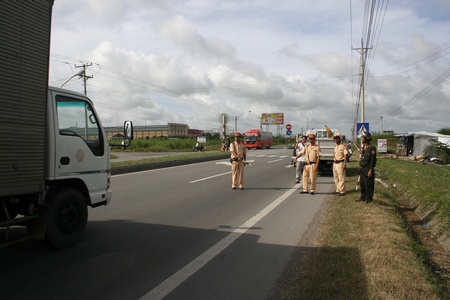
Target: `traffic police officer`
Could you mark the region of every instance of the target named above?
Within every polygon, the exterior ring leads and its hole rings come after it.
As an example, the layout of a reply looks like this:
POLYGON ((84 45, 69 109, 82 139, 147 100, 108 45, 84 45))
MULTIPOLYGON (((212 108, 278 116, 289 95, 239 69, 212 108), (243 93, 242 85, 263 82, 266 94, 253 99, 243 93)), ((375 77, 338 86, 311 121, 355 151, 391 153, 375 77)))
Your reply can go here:
POLYGON ((340 197, 346 195, 345 185, 346 167, 347 162, 348 158, 348 153, 347 146, 341 142, 341 135, 337 132, 333 137, 335 144, 333 151, 333 156, 334 160, 333 167, 333 176, 336 188, 336 194, 339 194, 340 197))
POLYGON ((309 189, 311 195, 314 195, 316 190, 316 182, 318 174, 318 166, 320 162, 321 152, 320 147, 315 144, 316 135, 314 133, 310 133, 308 136, 310 143, 303 148, 301 152, 297 156, 298 158, 304 155, 305 157, 303 175, 303 189, 301 194, 308 193, 308 179, 311 178, 310 191, 309 189))
POLYGON ((372 140, 372 136, 369 132, 365 132, 363 136, 361 137, 363 145, 361 151, 362 156, 360 162, 360 187, 361 195, 359 200, 355 200, 358 202, 365 201, 367 204, 373 201, 374 190, 375 184, 375 170, 374 170, 376 163, 376 147, 370 144, 372 140))
POLYGON ((235 140, 230 146, 231 157, 230 160, 232 168, 232 189, 237 189, 235 188, 239 185, 240 190, 244 189, 244 168, 246 157, 247 150, 245 146, 241 141, 241 135, 238 131, 234 134, 235 140))

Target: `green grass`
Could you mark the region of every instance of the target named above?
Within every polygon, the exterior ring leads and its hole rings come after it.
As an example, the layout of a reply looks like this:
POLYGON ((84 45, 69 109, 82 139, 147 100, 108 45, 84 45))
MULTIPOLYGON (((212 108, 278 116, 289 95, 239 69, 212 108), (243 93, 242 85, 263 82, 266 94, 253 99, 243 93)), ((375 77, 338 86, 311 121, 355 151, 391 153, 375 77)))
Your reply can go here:
MULTIPOLYGON (((187 152, 192 151, 196 143, 196 139, 192 138, 180 138, 172 139, 158 138, 153 139, 136 139, 132 140, 130 144, 125 151, 138 152, 187 152)), ((216 138, 207 138, 206 144, 203 144, 204 148, 204 151, 215 151, 220 150, 222 143, 220 139, 216 138)), ((274 140, 274 145, 283 145, 288 142, 284 139, 277 136, 274 140)), ((120 142, 116 145, 111 142, 111 147, 113 152, 123 151, 120 142)))
POLYGON ((412 208, 435 209, 440 232, 449 234, 448 221, 450 216, 446 192, 450 182, 449 169, 436 165, 426 165, 416 162, 379 157, 377 164, 377 177, 389 184, 387 188, 376 182, 375 203, 369 204, 357 203, 353 200, 359 199, 359 191, 355 191, 358 175, 358 161, 353 161, 349 164, 346 181, 347 197, 332 196, 323 212, 320 224, 316 224, 317 234, 307 247, 300 247, 295 255, 279 295, 279 299, 450 299, 449 290, 434 272, 430 264, 429 250, 412 232, 411 226, 400 213, 399 206, 404 205, 412 208))
MULTIPOLYGON (((134 139, 126 149, 126 151, 135 152, 167 152, 178 151, 176 152, 192 151, 197 141, 193 139, 134 139)), ((220 140, 210 140, 205 145, 205 151, 214 150, 220 150, 220 140)), ((122 151, 122 147, 112 147, 112 151, 122 151)))
POLYGON ((419 162, 388 158, 378 159, 377 166, 378 176, 391 187, 396 186, 389 191, 400 204, 412 207, 417 207, 422 212, 433 210, 441 224, 439 231, 444 232, 450 235, 450 193, 447 192, 450 185, 450 169, 443 166, 432 164, 423 164, 419 162))

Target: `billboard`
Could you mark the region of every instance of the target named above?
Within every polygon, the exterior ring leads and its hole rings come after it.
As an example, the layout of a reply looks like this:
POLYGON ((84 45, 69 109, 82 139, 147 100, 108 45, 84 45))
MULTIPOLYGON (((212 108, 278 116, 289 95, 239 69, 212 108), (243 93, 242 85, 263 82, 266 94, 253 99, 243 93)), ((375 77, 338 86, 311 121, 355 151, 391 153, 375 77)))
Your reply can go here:
POLYGON ((381 153, 387 153, 387 139, 378 139, 377 144, 378 142, 378 152, 381 153))
POLYGON ((263 125, 280 125, 284 124, 284 113, 264 113, 262 114, 261 123, 263 125))

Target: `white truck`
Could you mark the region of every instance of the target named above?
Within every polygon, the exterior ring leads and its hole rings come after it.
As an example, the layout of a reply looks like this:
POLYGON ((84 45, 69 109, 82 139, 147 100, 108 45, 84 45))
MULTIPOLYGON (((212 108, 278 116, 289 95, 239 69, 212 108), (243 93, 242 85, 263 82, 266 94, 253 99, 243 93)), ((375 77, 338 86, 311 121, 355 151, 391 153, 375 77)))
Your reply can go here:
POLYGON ((337 130, 331 130, 332 134, 325 129, 317 129, 317 130, 310 131, 316 133, 316 144, 320 146, 321 151, 321 155, 319 167, 319 172, 327 171, 332 171, 333 163, 334 159, 333 154, 335 144, 332 133, 333 134, 337 132, 337 130))
MULTIPOLYGON (((81 239, 87 224, 88 206, 95 207, 108 204, 111 199, 110 178, 110 147, 104 130, 91 100, 82 94, 58 88, 48 87, 48 80, 51 16, 53 1, 49 0, 17 1, 0 1, 0 56, 2 60, 2 69, 0 79, 0 248, 30 238, 43 239, 56 248, 64 248, 76 243, 81 239), (28 230, 21 230, 19 226, 26 227, 28 230)), ((128 143, 132 136, 132 123, 127 121, 125 133, 128 137, 128 143)))

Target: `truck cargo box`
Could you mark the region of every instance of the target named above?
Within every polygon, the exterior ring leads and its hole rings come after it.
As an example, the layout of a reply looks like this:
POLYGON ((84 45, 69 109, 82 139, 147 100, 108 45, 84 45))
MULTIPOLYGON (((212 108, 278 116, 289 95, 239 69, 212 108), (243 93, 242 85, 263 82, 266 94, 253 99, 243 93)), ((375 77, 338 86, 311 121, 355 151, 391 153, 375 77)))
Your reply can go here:
POLYGON ((44 177, 46 138, 46 117, 48 80, 51 16, 53 1, 45 0, 39 0, 29 1, 17 0, 15 1, 0 1, 0 54, 2 65, 0 77, 0 197, 4 196, 34 193, 44 189, 44 177))

